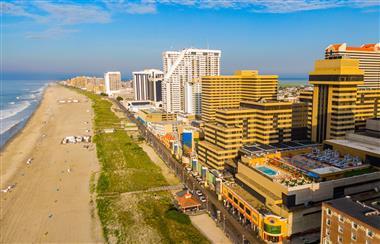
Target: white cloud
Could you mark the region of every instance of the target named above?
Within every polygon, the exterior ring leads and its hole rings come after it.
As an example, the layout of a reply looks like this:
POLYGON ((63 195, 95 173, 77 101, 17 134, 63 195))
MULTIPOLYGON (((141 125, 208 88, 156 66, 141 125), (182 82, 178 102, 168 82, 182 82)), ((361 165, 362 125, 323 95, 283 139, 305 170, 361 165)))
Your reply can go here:
POLYGON ((32 18, 36 18, 37 16, 26 11, 24 6, 22 5, 18 5, 13 3, 7 2, 0 2, 1 15, 9 15, 27 17, 32 18))
POLYGON ((42 25, 46 26, 46 30, 39 32, 29 33, 25 34, 27 38, 38 39, 48 39, 60 37, 70 33, 78 32, 78 30, 69 29, 65 27, 81 24, 91 24, 98 23, 102 24, 111 22, 111 13, 108 11, 92 4, 62 3, 46 1, 32 1, 28 2, 24 1, 16 1, 12 3, 8 2, 0 2, 1 10, 1 14, 28 18, 42 25))
POLYGON ((156 6, 153 4, 148 3, 144 4, 133 3, 130 3, 126 4, 126 11, 127 13, 136 14, 141 14, 156 13, 156 6))
POLYGON ((114 12, 123 12, 131 14, 147 14, 156 13, 157 11, 155 1, 137 1, 131 2, 133 1, 119 0, 104 0, 103 2, 108 9, 114 12))
MULTIPOLYGON (((190 8, 211 9, 243 9, 251 12, 268 13, 287 13, 335 8, 363 8, 363 12, 369 12, 376 6, 380 7, 380 0, 103 0, 100 2, 66 0, 48 1, 39 1, 26 1, 0 2, 1 15, 9 15, 32 19, 34 21, 46 26, 46 30, 40 33, 40 37, 47 37, 52 34, 60 35, 75 32, 65 27, 81 24, 101 24, 110 23, 113 15, 117 13, 136 14, 149 14, 156 13, 159 5, 182 6, 190 8)), ((37 37, 36 33, 29 33, 27 37, 37 37)))
POLYGON ((65 25, 70 25, 86 23, 109 23, 111 20, 111 14, 103 9, 96 6, 86 4, 82 5, 74 4, 62 4, 46 2, 36 2, 34 5, 42 11, 48 14, 40 17, 47 22, 53 21, 65 25))
POLYGON ((150 3, 154 2, 162 4, 182 5, 186 5, 199 8, 216 9, 224 8, 241 9, 246 9, 253 12, 272 13, 287 13, 323 9, 344 7, 355 8, 362 8, 380 6, 380 0, 182 0, 160 0, 152 1, 150 3))
POLYGON ((31 39, 58 39, 68 34, 77 32, 80 30, 72 29, 66 29, 58 27, 53 27, 55 28, 50 28, 41 32, 30 32, 25 35, 26 38, 31 39))

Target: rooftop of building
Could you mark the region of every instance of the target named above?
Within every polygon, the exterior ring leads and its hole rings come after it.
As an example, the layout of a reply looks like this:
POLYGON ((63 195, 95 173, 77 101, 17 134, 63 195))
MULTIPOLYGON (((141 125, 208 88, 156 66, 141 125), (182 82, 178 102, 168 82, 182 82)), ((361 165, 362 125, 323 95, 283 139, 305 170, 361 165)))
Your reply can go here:
POLYGON ((372 155, 380 157, 380 118, 375 118, 373 119, 368 119, 366 122, 366 126, 365 130, 353 133, 347 133, 345 139, 330 139, 325 141, 325 143, 330 144, 335 144, 344 146, 350 148, 363 151, 372 155))
MULTIPOLYGON (((376 145, 372 143, 367 143, 363 141, 356 140, 351 137, 352 138, 346 139, 330 139, 325 141, 326 144, 335 144, 340 145, 358 150, 375 154, 380 156, 380 149, 378 145, 380 145, 380 139, 376 138, 379 141, 377 145, 376 145)), ((359 137, 359 136, 364 137, 368 137, 368 133, 364 132, 360 132, 362 133, 358 133, 354 134, 354 136, 359 137)))
POLYGON ((272 148, 274 145, 244 146, 239 152, 243 154, 241 162, 247 165, 254 170, 266 177, 287 187, 293 187, 301 185, 309 184, 313 182, 319 182, 360 175, 378 171, 369 164, 364 164, 360 158, 349 155, 340 155, 338 151, 329 149, 322 151, 314 144, 299 146, 288 145, 294 142, 284 144, 272 148))
MULTIPOLYGON (((318 75, 342 75, 359 76, 363 76, 364 72, 363 70, 359 69, 359 60, 355 59, 341 58, 339 59, 330 59, 316 60, 315 63, 314 67, 314 71, 310 72, 309 75, 309 80, 310 82, 314 82, 314 80, 311 80, 312 77, 318 75)), ((341 82, 353 81, 357 80, 341 80, 343 81, 338 80, 341 82)), ((358 80, 358 81, 362 81, 363 80, 358 80)))
MULTIPOLYGON (((230 182, 225 182, 223 186, 229 188, 235 193, 244 201, 249 205, 257 210, 260 214, 265 215, 272 215, 272 212, 268 209, 266 208, 265 204, 264 204, 253 196, 252 194, 248 192, 240 186, 238 184, 230 182)), ((271 194, 269 191, 268 194, 271 194)))
POLYGON ((343 43, 339 44, 335 44, 329 45, 326 49, 326 51, 332 50, 335 51, 363 51, 372 52, 376 51, 380 52, 380 43, 376 43, 364 44, 358 47, 359 46, 347 46, 347 43, 343 43))
POLYGON ((261 98, 256 101, 252 101, 242 100, 241 103, 248 104, 256 105, 267 106, 284 105, 290 105, 293 103, 291 102, 284 101, 278 100, 269 99, 261 98))
POLYGON ((199 52, 216 53, 221 54, 221 50, 202 49, 194 48, 183 48, 183 49, 179 51, 175 51, 171 50, 172 51, 167 51, 163 52, 163 55, 168 54, 177 54, 183 51, 190 52, 199 52))
POLYGON ((170 114, 166 112, 161 108, 147 108, 145 109, 141 109, 140 111, 147 114, 149 113, 150 114, 170 114))
POLYGON ((380 230, 380 191, 374 191, 366 192, 351 196, 332 200, 325 202, 324 204, 331 207, 336 209, 339 211, 344 213, 349 216, 358 220, 363 223, 379 230, 380 230))
POLYGON ((164 72, 160 70, 156 69, 143 69, 145 70, 131 72, 134 74, 149 74, 153 73, 160 74, 164 74, 164 72))
POLYGON ((278 75, 267 75, 259 74, 259 71, 257 70, 237 70, 231 75, 227 75, 209 76, 204 76, 204 77, 209 79, 228 78, 242 78, 249 77, 266 78, 271 78, 278 79, 278 75))
POLYGON ((180 208, 185 209, 189 208, 200 207, 202 203, 191 194, 186 190, 185 190, 177 193, 176 194, 176 198, 177 202, 180 207, 180 208))
POLYGON ((268 144, 257 143, 246 145, 243 146, 240 151, 245 154, 250 155, 264 153, 268 153, 286 150, 293 150, 308 147, 316 147, 320 145, 311 141, 305 140, 301 140, 299 141, 294 141, 284 142, 272 144, 266 145, 268 144))

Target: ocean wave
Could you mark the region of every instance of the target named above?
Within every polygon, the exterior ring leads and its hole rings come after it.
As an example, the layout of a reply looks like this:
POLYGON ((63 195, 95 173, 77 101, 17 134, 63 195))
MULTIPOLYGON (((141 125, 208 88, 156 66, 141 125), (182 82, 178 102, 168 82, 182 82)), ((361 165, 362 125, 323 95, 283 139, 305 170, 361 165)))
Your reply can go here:
POLYGON ((10 108, 5 109, 0 111, 0 120, 3 120, 12 117, 28 108, 31 104, 31 102, 29 101, 23 101, 19 103, 9 107, 10 108))
POLYGON ((22 94, 21 99, 25 100, 32 99, 36 99, 39 94, 35 93, 36 94, 31 94, 23 95, 22 94))
POLYGON ((21 122, 24 120, 22 119, 20 120, 15 120, 9 121, 5 123, 2 122, 0 128, 0 133, 1 135, 15 127, 21 122))
POLYGON ((44 90, 48 85, 49 84, 44 84, 44 85, 37 89, 30 91, 30 93, 35 94, 37 93, 42 94, 44 90))

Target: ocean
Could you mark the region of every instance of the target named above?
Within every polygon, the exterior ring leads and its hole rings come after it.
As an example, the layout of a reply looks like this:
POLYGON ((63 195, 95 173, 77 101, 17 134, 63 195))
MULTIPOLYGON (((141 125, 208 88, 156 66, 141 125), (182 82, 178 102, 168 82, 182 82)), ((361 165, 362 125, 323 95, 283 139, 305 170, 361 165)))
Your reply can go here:
POLYGON ((24 127, 26 123, 37 107, 42 97, 43 92, 49 81, 43 80, 0 80, 0 149, 4 146, 8 140, 24 127))
POLYGON ((279 85, 282 86, 290 86, 288 85, 294 86, 307 85, 308 83, 308 77, 304 78, 298 78, 300 77, 295 78, 281 77, 280 75, 279 81, 279 85))

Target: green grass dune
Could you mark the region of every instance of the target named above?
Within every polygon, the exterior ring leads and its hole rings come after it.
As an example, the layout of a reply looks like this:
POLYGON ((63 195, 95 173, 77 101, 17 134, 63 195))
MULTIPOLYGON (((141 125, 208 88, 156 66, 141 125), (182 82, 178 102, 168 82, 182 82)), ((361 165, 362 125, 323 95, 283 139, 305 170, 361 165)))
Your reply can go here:
POLYGON ((112 103, 103 97, 88 92, 77 90, 92 100, 94 112, 94 129, 96 133, 93 140, 96 144, 98 158, 101 165, 101 169, 95 189, 97 194, 96 198, 98 213, 103 229, 105 240, 109 243, 208 243, 207 239, 192 225, 188 216, 179 212, 172 207, 172 195, 168 192, 159 192, 122 194, 162 186, 169 185, 162 174, 160 168, 154 164, 143 150, 124 130, 120 129, 122 119, 118 118, 111 110, 112 103), (115 128, 116 132, 108 134, 101 132, 106 128, 115 128))

